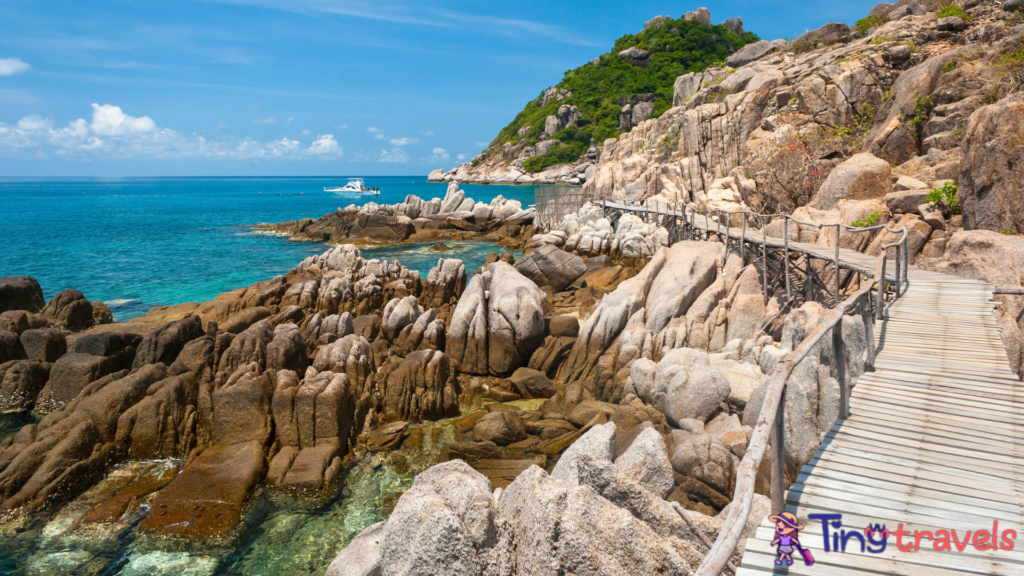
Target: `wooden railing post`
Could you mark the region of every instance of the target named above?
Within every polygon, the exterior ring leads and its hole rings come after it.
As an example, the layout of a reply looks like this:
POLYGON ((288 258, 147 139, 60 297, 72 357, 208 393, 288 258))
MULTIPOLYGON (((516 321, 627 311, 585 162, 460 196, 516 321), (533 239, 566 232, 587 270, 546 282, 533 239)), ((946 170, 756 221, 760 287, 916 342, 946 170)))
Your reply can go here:
POLYGON ((833 357, 836 367, 836 377, 840 387, 839 418, 846 419, 850 416, 849 393, 849 388, 846 379, 845 345, 842 335, 842 329, 843 323, 841 321, 832 328, 833 357))
POLYGON ((766 304, 769 299, 769 295, 767 291, 767 252, 766 245, 767 243, 766 228, 763 217, 761 217, 762 247, 762 274, 763 292, 766 304))
POLYGON ((903 239, 902 246, 903 244, 904 267, 903 268, 903 280, 909 287, 909 269, 908 236, 905 232, 903 239))
POLYGON ((792 302, 792 294, 790 282, 790 268, 788 241, 789 241, 788 234, 788 225, 789 217, 783 214, 784 224, 784 268, 787 297, 787 303, 792 302))
MULTIPOLYGON (((727 217, 726 223, 725 236, 725 257, 727 258, 728 254, 730 234, 731 217, 727 217)), ((722 211, 719 210, 718 213, 719 231, 721 226, 721 217, 722 211)))
POLYGON ((901 294, 901 289, 902 279, 901 270, 903 262, 903 256, 901 253, 902 246, 896 246, 895 271, 895 296, 898 298, 901 294))
POLYGON ((773 457, 771 463, 771 485, 770 489, 771 499, 771 510, 773 514, 779 514, 785 510, 785 492, 786 484, 785 461, 785 430, 784 419, 786 398, 785 389, 784 389, 778 406, 770 439, 773 457))
POLYGON ((811 259, 810 255, 805 255, 806 271, 805 294, 805 300, 811 300, 812 292, 812 271, 811 259))
POLYGON ((887 257, 883 257, 881 267, 881 273, 878 279, 877 297, 876 304, 876 314, 877 320, 882 321, 884 318, 885 296, 886 271, 887 257))
POLYGON ((740 245, 741 267, 745 265, 745 243, 746 221, 746 212, 741 212, 742 225, 741 232, 740 245))
POLYGON ((836 224, 835 255, 834 259, 835 285, 835 297, 836 305, 838 306, 840 302, 840 268, 839 264, 840 250, 839 242, 841 229, 839 224, 836 224))
POLYGON ((865 372, 874 372, 874 350, 875 346, 874 335, 874 327, 873 316, 869 314, 870 310, 870 296, 864 300, 858 300, 858 307, 864 325, 867 348, 865 363, 865 372))

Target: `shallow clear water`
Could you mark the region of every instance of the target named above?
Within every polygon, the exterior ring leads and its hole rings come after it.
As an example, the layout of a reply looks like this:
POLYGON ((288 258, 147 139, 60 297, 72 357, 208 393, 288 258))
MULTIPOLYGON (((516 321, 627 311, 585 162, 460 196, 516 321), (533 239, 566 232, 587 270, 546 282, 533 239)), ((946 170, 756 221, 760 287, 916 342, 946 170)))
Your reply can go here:
MULTIPOLYGON (((325 251, 325 245, 289 242, 285 239, 251 232, 253 224, 317 217, 349 204, 402 202, 409 193, 425 198, 443 197, 448 185, 427 183, 422 177, 367 177, 365 185, 382 189, 380 196, 338 197, 322 189, 345 184, 345 177, 316 178, 180 178, 57 180, 17 179, 0 181, 0 200, 4 222, 0 255, 0 276, 32 275, 40 282, 46 299, 67 288, 80 289, 88 299, 105 301, 120 321, 148 312, 152 306, 211 300, 219 294, 287 272, 305 257, 325 251)), ((432 255, 423 246, 363 250, 367 257, 399 258, 402 263, 424 275, 440 256, 466 258, 468 271, 477 268, 491 248, 460 242, 460 250, 432 255)), ((464 185, 468 197, 487 202, 498 194, 532 204, 534 191, 532 187, 464 185)))
POLYGON ((145 506, 127 512, 121 520, 111 523, 83 524, 78 521, 96 501, 93 494, 111 490, 109 486, 122 486, 116 480, 161 472, 169 466, 181 466, 182 462, 171 460, 124 463, 113 469, 99 485, 61 509, 23 523, 16 521, 0 522, 0 575, 29 574, 45 576, 76 574, 132 576, 202 576, 223 575, 268 576, 321 576, 338 552, 366 527, 386 519, 402 494, 410 487, 415 474, 439 461, 444 448, 458 439, 449 419, 415 425, 424 431, 422 445, 390 453, 363 453, 344 468, 336 495, 321 499, 304 498, 264 489, 255 495, 236 534, 229 541, 192 543, 137 534, 135 528, 148 510, 145 506), (397 454, 402 464, 394 463, 397 454))

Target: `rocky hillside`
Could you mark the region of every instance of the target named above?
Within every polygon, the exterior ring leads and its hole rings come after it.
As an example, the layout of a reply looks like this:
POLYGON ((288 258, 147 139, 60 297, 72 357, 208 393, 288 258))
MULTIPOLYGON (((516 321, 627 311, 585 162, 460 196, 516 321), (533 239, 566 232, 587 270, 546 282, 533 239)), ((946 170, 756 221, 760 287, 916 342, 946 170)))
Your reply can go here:
MULTIPOLYGON (((911 247, 915 264, 990 281, 998 287, 1020 287, 1024 266, 1017 264, 1024 249, 1018 236, 1024 229, 1021 164, 1024 136, 1024 16, 1016 4, 969 0, 936 10, 912 2, 896 8, 881 4, 874 11, 883 23, 862 33, 834 23, 801 37, 788 52, 763 44, 758 58, 743 66, 680 78, 676 84, 677 107, 617 138, 606 141, 584 191, 626 202, 676 202, 715 208, 797 212, 815 222, 910 221, 919 232, 911 247)), ((1008 301, 1001 315, 1004 341, 1019 372, 1022 364, 1019 298, 1000 297, 1008 301)))
MULTIPOLYGON (((596 146, 629 130, 648 118, 657 117, 673 106, 673 87, 676 77, 691 72, 699 72, 716 65, 724 65, 727 58, 742 47, 758 40, 755 34, 743 31, 742 18, 731 18, 722 24, 712 25, 710 12, 704 7, 676 18, 659 16, 647 22, 644 31, 619 37, 610 52, 578 68, 568 71, 560 83, 543 91, 501 131, 485 151, 464 167, 460 181, 495 181, 510 182, 551 179, 552 167, 565 177, 569 174, 562 165, 584 166, 580 173, 596 158, 596 146)), ((431 180, 443 179, 436 170, 431 180)))

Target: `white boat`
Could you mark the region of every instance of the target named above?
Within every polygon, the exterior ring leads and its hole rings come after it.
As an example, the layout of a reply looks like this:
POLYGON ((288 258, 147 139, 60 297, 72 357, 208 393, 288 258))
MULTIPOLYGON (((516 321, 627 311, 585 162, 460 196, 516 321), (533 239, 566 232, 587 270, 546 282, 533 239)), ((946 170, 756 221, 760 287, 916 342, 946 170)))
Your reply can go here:
POLYGON ((329 188, 325 187, 323 191, 342 194, 361 194, 367 191, 364 185, 364 182, 362 178, 351 178, 347 184, 343 187, 329 188))

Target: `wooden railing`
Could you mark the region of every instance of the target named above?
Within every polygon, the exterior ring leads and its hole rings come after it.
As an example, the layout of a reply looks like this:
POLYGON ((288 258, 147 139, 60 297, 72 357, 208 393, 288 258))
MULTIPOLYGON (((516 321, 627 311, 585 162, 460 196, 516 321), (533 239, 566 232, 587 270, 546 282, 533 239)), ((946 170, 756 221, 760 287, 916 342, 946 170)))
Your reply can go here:
MULTIPOLYGON (((601 199, 594 202, 607 212, 612 211, 630 212, 638 215, 646 222, 657 219, 659 224, 669 227, 677 227, 683 231, 683 239, 697 239, 703 232, 705 240, 713 233, 725 243, 727 249, 732 238, 731 223, 735 218, 740 220, 740 231, 739 246, 741 258, 745 258, 745 246, 747 242, 748 219, 757 219, 760 226, 762 259, 766 259, 769 239, 765 229, 772 219, 783 218, 783 229, 782 248, 788 299, 792 300, 792 289, 789 284, 790 250, 789 223, 821 230, 835 228, 836 238, 832 261, 835 272, 833 296, 835 304, 839 302, 841 285, 840 269, 844 267, 840 257, 840 239, 841 231, 857 234, 883 230, 895 234, 902 234, 901 239, 884 247, 883 253, 895 248, 895 271, 893 285, 897 299, 909 282, 908 237, 905 228, 894 230, 883 224, 865 227, 854 227, 841 224, 823 224, 800 221, 786 214, 764 215, 748 211, 728 211, 720 209, 697 210, 687 205, 681 205, 681 211, 663 210, 657 205, 653 211, 649 206, 628 206, 616 205, 601 199), (704 227, 697 226, 698 218, 704 218, 704 227)), ((767 297, 767 281, 765 273, 762 278, 764 291, 767 297)), ((667 209, 672 204, 665 204, 667 209)), ((882 303, 879 299, 879 310, 882 303)))
MULTIPOLYGON (((724 240, 727 248, 733 235, 729 233, 733 217, 739 215, 741 229, 739 243, 741 258, 745 257, 747 218, 757 218, 761 228, 761 256, 767 260, 768 238, 765 227, 765 219, 784 217, 782 247, 785 253, 787 295, 792 298, 789 282, 789 222, 820 229, 835 227, 835 307, 825 321, 820 324, 791 352, 784 357, 772 373, 758 419, 746 451, 739 465, 731 509, 723 524, 718 537, 697 569, 696 576, 718 576, 729 563, 737 547, 750 515, 757 473, 769 445, 774 449, 771 467, 771 509, 775 515, 785 510, 785 452, 784 448, 785 394, 787 380, 797 365, 804 360, 827 335, 831 333, 833 352, 832 356, 840 389, 839 420, 850 417, 845 345, 842 335, 842 319, 849 311, 855 311, 864 321, 867 346, 866 369, 873 370, 874 353, 874 324, 871 317, 883 320, 887 282, 886 270, 889 250, 895 249, 895 298, 899 297, 908 281, 907 229, 892 230, 883 225, 864 228, 853 228, 838 224, 830 225, 800 222, 785 214, 763 215, 745 211, 697 210, 684 206, 681 212, 654 210, 644 207, 613 206, 603 202, 603 208, 640 213, 644 219, 665 217, 677 223, 681 218, 684 237, 688 239, 715 234, 724 240), (840 301, 840 233, 842 229, 857 233, 882 229, 900 235, 897 241, 882 245, 873 277, 845 300, 840 301), (697 218, 704 218, 704 227, 697 226, 697 218), (721 229, 725 215, 725 232, 721 229), (716 225, 712 231, 712 217, 716 225)), ((767 266, 763 266, 763 287, 767 298, 767 266)), ((808 254, 808 272, 812 255, 808 254)))

